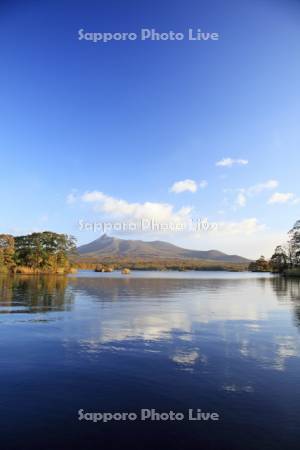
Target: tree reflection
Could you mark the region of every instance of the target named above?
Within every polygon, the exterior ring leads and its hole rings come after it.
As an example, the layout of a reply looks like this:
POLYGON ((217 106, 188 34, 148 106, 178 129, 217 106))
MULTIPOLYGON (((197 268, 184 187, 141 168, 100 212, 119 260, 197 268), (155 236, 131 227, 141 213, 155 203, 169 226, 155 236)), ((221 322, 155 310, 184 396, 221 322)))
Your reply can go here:
POLYGON ((43 312, 69 309, 74 300, 74 295, 71 290, 67 288, 68 284, 68 277, 52 275, 54 276, 35 276, 18 275, 14 276, 8 276, 0 277, 0 313, 18 313, 20 312, 27 313, 43 312))
POLYGON ((281 277, 274 277, 272 280, 272 286, 277 296, 278 300, 282 303, 288 303, 292 302, 293 304, 295 318, 295 322, 296 326, 300 329, 300 279, 281 277))

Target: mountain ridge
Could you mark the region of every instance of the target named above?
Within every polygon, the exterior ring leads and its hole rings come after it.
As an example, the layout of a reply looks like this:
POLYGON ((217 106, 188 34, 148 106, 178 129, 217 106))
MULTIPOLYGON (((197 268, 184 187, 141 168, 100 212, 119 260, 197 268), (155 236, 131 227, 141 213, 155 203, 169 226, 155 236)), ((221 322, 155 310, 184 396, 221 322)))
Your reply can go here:
POLYGON ((249 263, 250 260, 241 256, 233 254, 227 254, 214 249, 205 251, 198 250, 186 249, 164 241, 155 240, 154 241, 131 240, 116 238, 104 234, 88 244, 79 246, 77 249, 79 256, 87 258, 114 258, 149 259, 187 259, 206 260, 235 263, 249 263))

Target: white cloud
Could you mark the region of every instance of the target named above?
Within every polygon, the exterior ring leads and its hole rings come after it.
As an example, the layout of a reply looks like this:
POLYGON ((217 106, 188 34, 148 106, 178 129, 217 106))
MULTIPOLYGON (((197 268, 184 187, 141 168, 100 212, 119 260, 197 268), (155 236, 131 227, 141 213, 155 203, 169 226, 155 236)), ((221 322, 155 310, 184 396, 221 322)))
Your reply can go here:
POLYGON ((271 204, 281 203, 286 203, 292 200, 296 200, 295 198, 295 194, 291 193, 282 193, 276 192, 269 198, 268 203, 271 204))
MULTIPOLYGON (((165 203, 148 202, 142 203, 131 203, 125 200, 112 197, 105 194, 99 191, 89 191, 78 197, 78 200, 84 203, 88 203, 92 204, 94 211, 107 214, 107 216, 115 218, 122 218, 132 220, 138 220, 146 218, 154 218, 158 221, 181 221, 187 223, 192 219, 191 213, 193 209, 188 206, 175 210, 173 205, 165 203)), ((265 225, 259 223, 256 218, 248 218, 238 222, 220 222, 216 223, 216 230, 212 233, 214 236, 218 235, 222 236, 235 235, 249 235, 265 229, 265 225)), ((240 203, 244 203, 244 198, 241 196, 240 203)), ((193 231, 191 234, 195 235, 197 232, 193 231)))
MULTIPOLYGON (((257 258, 260 254, 271 255, 273 250, 278 243, 285 242, 281 235, 271 233, 264 224, 259 222, 257 218, 251 217, 238 221, 223 221, 217 222, 213 231, 205 231, 192 228, 185 228, 182 232, 178 233, 170 231, 164 232, 157 230, 142 231, 135 238, 143 239, 145 237, 155 239, 161 239, 188 248, 207 250, 214 248, 229 253, 233 253, 254 258, 257 258)), ((160 223, 178 223, 187 225, 191 223, 192 219, 196 219, 192 215, 192 208, 188 206, 176 209, 174 205, 166 203, 150 202, 139 203, 135 201, 131 203, 123 199, 119 199, 105 194, 103 192, 94 190, 86 192, 83 194, 77 193, 73 195, 78 205, 90 205, 94 211, 100 213, 102 219, 113 220, 115 219, 127 222, 145 219, 153 219, 160 223)))
POLYGON ((248 191, 249 195, 252 195, 261 193, 262 191, 275 189, 278 185, 279 184, 277 180, 273 179, 271 179, 265 182, 259 183, 250 187, 247 191, 248 191))
POLYGON ((259 194, 263 192, 264 191, 275 189, 278 185, 278 181, 274 179, 270 179, 270 180, 253 185, 248 188, 242 188, 234 190, 226 189, 223 191, 227 193, 230 192, 237 192, 237 194, 236 198, 234 202, 233 209, 234 209, 246 206, 247 200, 248 198, 259 194))
POLYGON ((203 189, 207 187, 208 183, 206 180, 202 180, 198 183, 195 181, 191 179, 185 179, 187 180, 178 181, 173 184, 170 189, 170 192, 176 193, 176 194, 188 191, 189 192, 195 193, 198 189, 198 188, 203 189))
POLYGON ((89 203, 93 204, 94 210, 98 212, 105 213, 110 217, 121 218, 126 218, 134 220, 149 219, 155 218, 156 220, 165 221, 182 221, 187 219, 191 211, 191 207, 184 207, 175 212, 172 204, 154 202, 134 203, 130 203, 125 200, 112 197, 105 194, 99 191, 91 191, 80 196, 80 200, 85 203, 89 203))
POLYGON ((260 224, 256 218, 249 218, 241 221, 235 222, 219 222, 217 225, 217 234, 222 235, 250 235, 263 230, 267 227, 263 224, 260 224))
POLYGON ((231 167, 234 165, 247 165, 249 161, 245 159, 235 159, 228 157, 226 158, 224 158, 216 162, 216 166, 227 167, 231 167))
POLYGON ((196 192, 198 188, 197 183, 193 180, 189 179, 185 179, 187 180, 178 181, 174 183, 170 189, 171 192, 177 193, 181 193, 187 191, 194 193, 196 192))

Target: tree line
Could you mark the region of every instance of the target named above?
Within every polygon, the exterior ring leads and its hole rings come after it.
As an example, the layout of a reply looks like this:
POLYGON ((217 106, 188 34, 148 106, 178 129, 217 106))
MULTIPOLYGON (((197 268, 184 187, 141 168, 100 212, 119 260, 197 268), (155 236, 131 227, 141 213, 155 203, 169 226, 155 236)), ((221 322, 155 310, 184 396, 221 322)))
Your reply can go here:
POLYGON ((58 272, 66 272, 72 267, 69 258, 76 250, 76 241, 74 237, 64 234, 60 234, 48 231, 44 231, 16 237, 8 234, 0 234, 0 272, 20 272, 27 273, 49 272, 53 273, 58 272))
POLYGON ((300 220, 297 220, 292 229, 288 233, 288 240, 286 245, 278 245, 270 259, 271 260, 266 260, 262 255, 257 261, 250 263, 249 270, 253 271, 264 272, 270 271, 274 273, 285 273, 299 275, 300 277, 300 220))

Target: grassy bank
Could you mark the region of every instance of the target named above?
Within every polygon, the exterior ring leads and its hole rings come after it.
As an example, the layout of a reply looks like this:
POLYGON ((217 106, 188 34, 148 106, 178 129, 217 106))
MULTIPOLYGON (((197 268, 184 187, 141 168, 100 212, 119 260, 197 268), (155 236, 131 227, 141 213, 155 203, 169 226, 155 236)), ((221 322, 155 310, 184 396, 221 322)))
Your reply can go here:
POLYGON ((69 268, 44 269, 38 269, 26 266, 18 266, 11 269, 9 269, 6 267, 0 267, 0 274, 12 274, 33 275, 47 274, 52 275, 58 274, 56 275, 62 275, 72 273, 76 273, 77 269, 73 267, 69 268))

